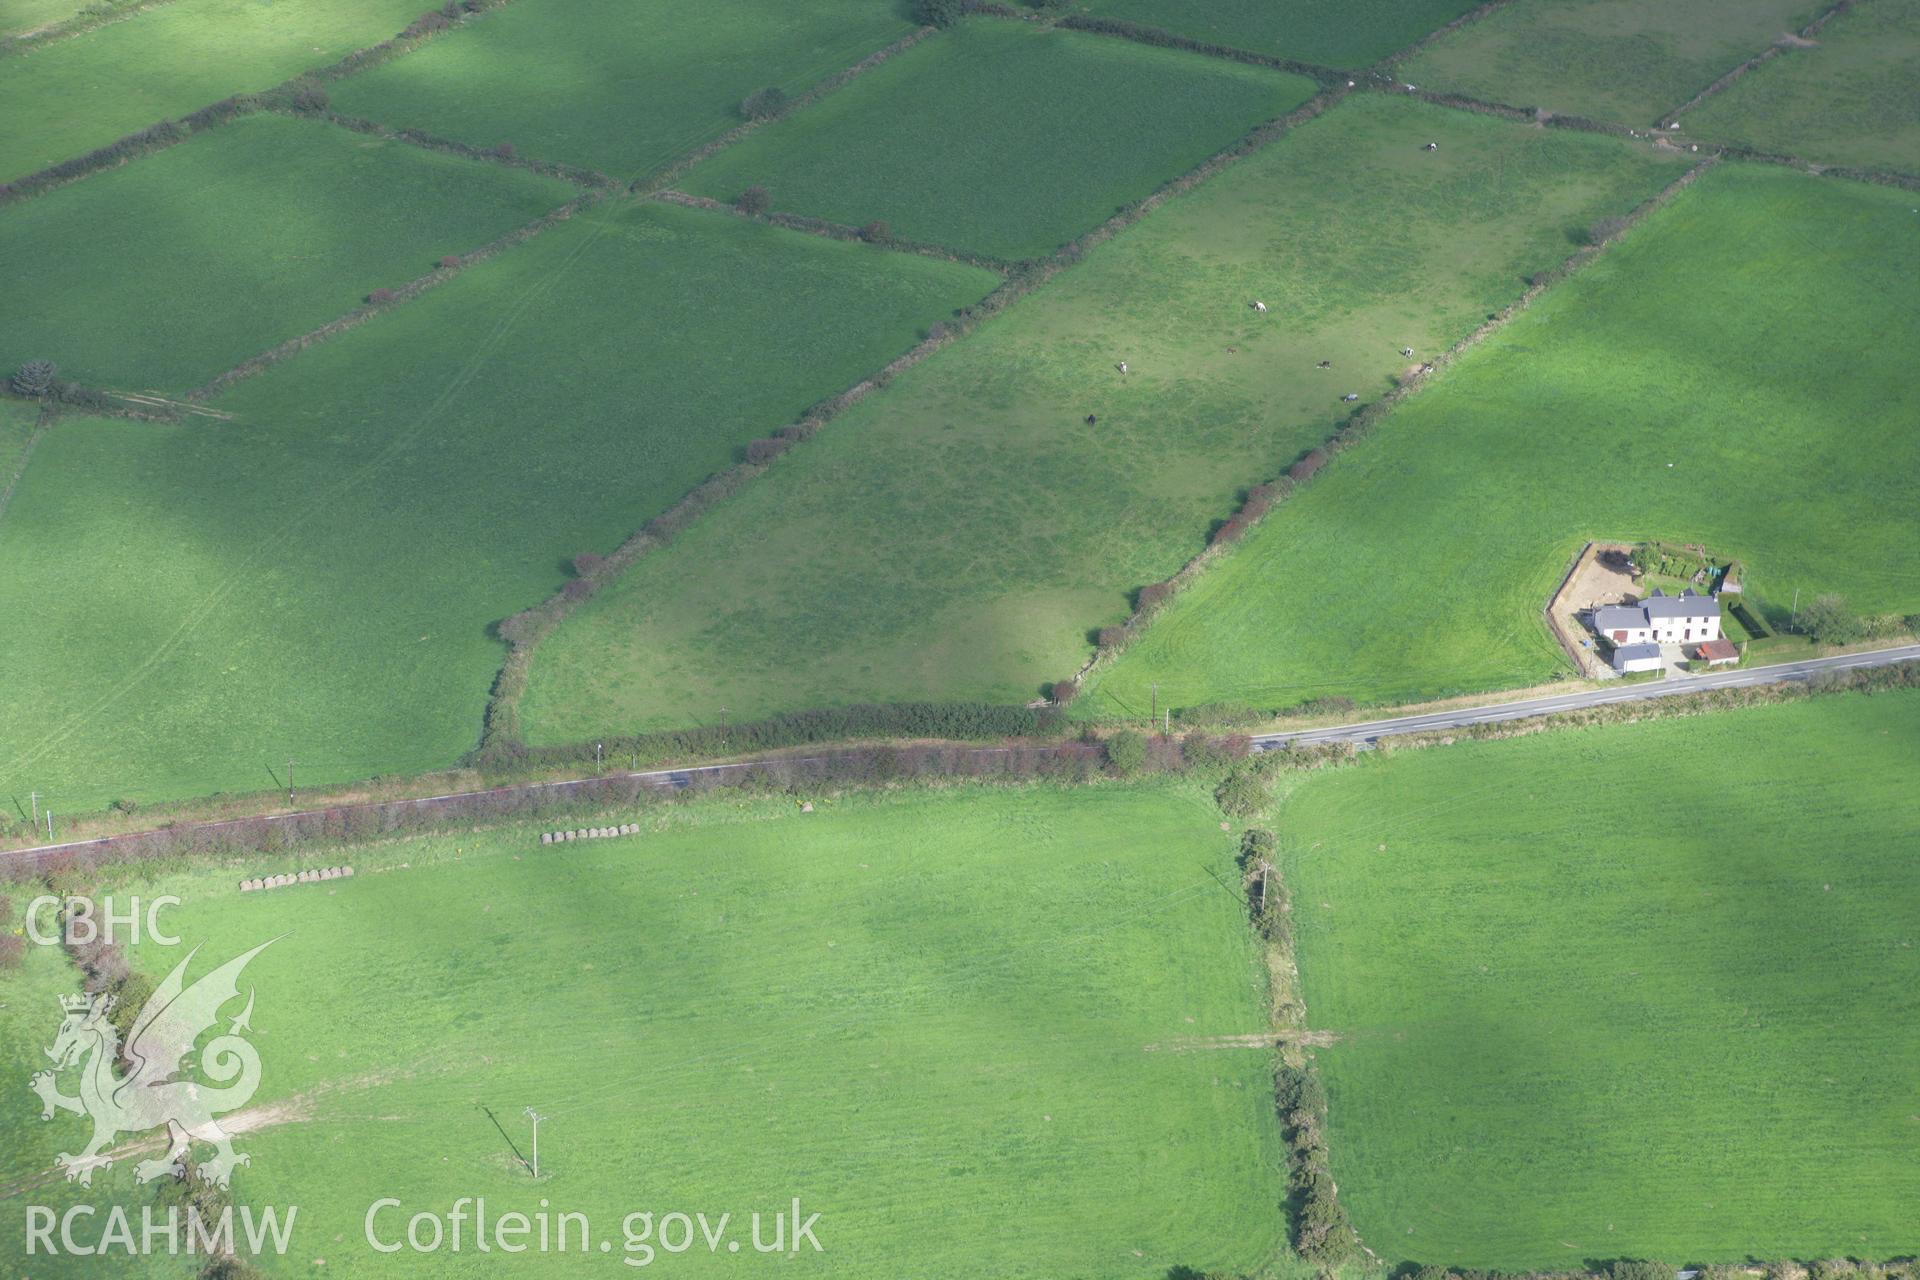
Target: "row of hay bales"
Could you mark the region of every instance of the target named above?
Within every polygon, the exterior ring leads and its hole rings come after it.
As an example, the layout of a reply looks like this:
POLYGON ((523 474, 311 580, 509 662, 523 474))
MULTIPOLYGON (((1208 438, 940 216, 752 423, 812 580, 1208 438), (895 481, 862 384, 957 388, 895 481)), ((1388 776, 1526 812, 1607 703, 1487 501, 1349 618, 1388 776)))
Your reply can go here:
POLYGON ((542 845, 578 840, 605 838, 637 834, 640 830, 639 824, 622 824, 617 826, 589 828, 547 832, 542 833, 541 840, 542 845))
POLYGON ((282 874, 260 878, 242 880, 239 887, 242 892, 275 888, 293 884, 304 884, 351 877, 355 874, 351 866, 340 866, 306 870, 293 874, 282 874))

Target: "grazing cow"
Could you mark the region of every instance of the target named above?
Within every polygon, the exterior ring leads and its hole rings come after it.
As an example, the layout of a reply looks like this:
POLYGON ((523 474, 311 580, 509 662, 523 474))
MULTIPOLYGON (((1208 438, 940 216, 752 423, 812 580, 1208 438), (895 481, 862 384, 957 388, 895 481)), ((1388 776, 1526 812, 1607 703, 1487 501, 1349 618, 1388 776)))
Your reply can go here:
POLYGON ((1433 152, 1439 149, 1437 142, 1430 141, 1424 145, 1424 151, 1433 152))
POLYGON ((1096 415, 1090 414, 1085 418, 1086 425, 1092 426, 1097 424, 1097 420, 1096 415))
POLYGON ((1251 305, 1253 310, 1258 313, 1265 313, 1267 308, 1263 301, 1255 300, 1251 305))
POLYGON ((1327 370, 1331 368, 1332 364, 1330 360, 1321 360, 1315 367, 1321 370, 1327 370))
POLYGON ((1360 398, 1357 393, 1348 393, 1342 397, 1342 402, 1351 402, 1356 401, 1360 398))
POLYGON ((1124 375, 1129 371, 1127 362, 1123 360, 1118 363, 1116 367, 1118 371, 1124 375))
POLYGON ((1401 349, 1400 354, 1404 357, 1411 357, 1414 353, 1412 347, 1405 347, 1401 349))

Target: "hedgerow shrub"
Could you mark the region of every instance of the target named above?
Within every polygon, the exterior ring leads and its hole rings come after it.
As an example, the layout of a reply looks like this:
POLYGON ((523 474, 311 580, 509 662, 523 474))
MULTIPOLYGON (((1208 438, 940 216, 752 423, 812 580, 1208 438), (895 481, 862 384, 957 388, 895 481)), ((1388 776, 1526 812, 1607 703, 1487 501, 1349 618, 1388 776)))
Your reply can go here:
POLYGON ((794 442, 789 438, 776 436, 756 439, 746 444, 744 452, 747 462, 757 465, 769 462, 790 450, 794 442))
POLYGON ((783 113, 789 104, 789 98, 784 90, 776 86, 768 86, 749 94, 740 105, 741 114, 749 120, 762 121, 773 119, 783 113))
POLYGON ((1251 763, 1243 762, 1221 782, 1215 791, 1215 797, 1220 809, 1231 817, 1246 818, 1255 816, 1266 810, 1272 803, 1272 791, 1269 783, 1251 763))
POLYGON ((1324 449, 1315 448, 1302 457, 1289 468, 1288 477, 1296 483, 1303 482, 1311 478, 1328 461, 1328 455, 1324 449))
POLYGON ((1147 762, 1148 746, 1145 736, 1136 731, 1124 730, 1109 737, 1104 744, 1106 761, 1111 771, 1121 776, 1129 776, 1137 772, 1147 762))
POLYGON ((965 14, 967 6, 963 0, 915 0, 913 11, 914 19, 921 24, 944 28, 951 27, 965 14))
POLYGON ((770 195, 763 186, 755 185, 744 190, 735 198, 735 205, 741 212, 751 215, 764 214, 770 206, 770 195))
POLYGON ((25 362, 14 374, 10 380, 10 386, 19 395, 33 397, 41 396, 53 389, 57 379, 58 367, 53 361, 36 359, 25 362))

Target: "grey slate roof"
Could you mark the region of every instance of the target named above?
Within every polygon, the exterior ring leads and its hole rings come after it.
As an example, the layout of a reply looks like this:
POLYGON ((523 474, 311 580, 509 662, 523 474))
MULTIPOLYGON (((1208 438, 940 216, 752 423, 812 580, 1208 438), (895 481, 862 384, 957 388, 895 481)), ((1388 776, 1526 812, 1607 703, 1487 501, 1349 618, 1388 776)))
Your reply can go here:
POLYGON ((1627 629, 1647 626, 1645 611, 1638 606, 1606 605, 1596 609, 1593 616, 1595 630, 1603 633, 1616 629, 1627 629))
POLYGON ((1593 624, 1596 631, 1603 633, 1613 630, 1646 627, 1655 623, 1691 618, 1716 618, 1719 612, 1717 602, 1712 597, 1699 595, 1690 591, 1671 597, 1656 592, 1637 605, 1608 605, 1597 608, 1593 615, 1593 624))
POLYGON ((1702 596, 1690 590, 1677 597, 1668 597, 1657 592, 1641 603, 1649 619, 1668 620, 1695 617, 1709 617, 1718 616, 1718 604, 1710 597, 1702 596))
POLYGON ((1649 658, 1658 659, 1661 655, 1661 646, 1653 643, 1644 643, 1620 646, 1615 649, 1613 660, 1616 667, 1632 660, 1649 658))

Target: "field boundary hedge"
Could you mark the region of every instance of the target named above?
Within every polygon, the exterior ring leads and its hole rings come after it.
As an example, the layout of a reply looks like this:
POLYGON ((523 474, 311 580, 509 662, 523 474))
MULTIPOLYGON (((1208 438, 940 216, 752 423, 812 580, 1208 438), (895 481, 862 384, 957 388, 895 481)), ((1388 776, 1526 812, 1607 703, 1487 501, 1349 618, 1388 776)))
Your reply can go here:
POLYGON ((0 185, 0 207, 47 192, 188 140, 198 133, 262 109, 259 95, 236 95, 181 117, 159 121, 85 154, 55 164, 0 185))
POLYGON ((937 33, 939 27, 923 26, 865 57, 858 62, 824 79, 787 101, 778 112, 763 118, 742 121, 719 136, 655 170, 651 176, 635 179, 630 186, 635 193, 650 194, 664 190, 698 164, 760 129, 787 117, 841 88, 859 76, 937 33))
POLYGON ((1397 384, 1380 398, 1360 406, 1319 445, 1304 451, 1279 475, 1250 487, 1240 506, 1214 528, 1207 545, 1167 579, 1138 588, 1134 611, 1120 624, 1101 628, 1094 652, 1073 675, 1053 686, 1071 700, 1086 681, 1122 655, 1165 607, 1278 506, 1319 473, 1341 453, 1369 438, 1380 421, 1399 404, 1433 382, 1436 375, 1524 312, 1548 290, 1588 265, 1654 212, 1668 204, 1720 161, 1717 155, 1708 155, 1612 225, 1605 234, 1581 246, 1556 266, 1537 274, 1522 293, 1410 378, 1397 384))
POLYGON ((355 327, 450 281, 463 271, 525 241, 606 198, 602 192, 589 191, 478 248, 441 260, 446 264, 393 288, 377 290, 361 306, 312 330, 288 339, 216 376, 208 382, 185 393, 185 401, 198 404, 312 346, 355 327))
MULTIPOLYGON (((1729 87, 1749 73, 1787 51, 1793 45, 1789 40, 1782 38, 1750 57, 1695 94, 1679 106, 1660 116, 1657 122, 1671 129, 1682 115, 1729 87)), ((1856 0, 1836 0, 1794 35, 1796 40, 1812 40, 1829 22, 1852 8, 1856 0)))
POLYGON ((352 132, 407 144, 426 150, 457 156, 474 161, 504 165, 558 179, 588 190, 615 191, 624 185, 620 180, 599 171, 566 164, 521 156, 517 151, 501 147, 483 148, 412 128, 394 128, 368 118, 350 116, 330 110, 304 111, 297 108, 275 108, 289 115, 315 117, 352 132))
MULTIPOLYGON (((317 92, 324 103, 319 84, 380 63, 411 50, 460 23, 469 15, 505 5, 513 0, 448 0, 441 6, 424 12, 399 34, 379 44, 355 50, 330 66, 304 72, 262 93, 234 95, 180 117, 161 120, 78 157, 68 159, 0 185, 0 206, 38 194, 186 140, 195 133, 285 100, 297 103, 317 92)), ((128 16, 171 0, 148 0, 128 16)), ((0 43, 0 59, 10 51, 7 45, 0 43)))
POLYGON ((305 72, 287 83, 292 84, 302 81, 318 84, 337 80, 376 67, 414 50, 443 34, 467 23, 471 18, 510 4, 513 0, 446 0, 443 4, 424 11, 397 34, 384 41, 352 51, 331 64, 305 72))
POLYGON ((1357 73, 1203 41, 1175 34, 1164 29, 1121 19, 1075 13, 1062 17, 1053 24, 1058 28, 1111 36, 1154 47, 1166 48, 1300 75, 1327 87, 1357 79, 1357 73))
POLYGON ((1515 0, 1486 0, 1482 4, 1420 37, 1406 47, 1383 58, 1368 70, 1389 74, 1391 69, 1451 35, 1461 28, 1478 22, 1500 9, 1512 4, 1515 0))
POLYGON ((95 2, 67 17, 36 29, 10 36, 0 37, 0 58, 28 53, 105 26, 136 17, 146 11, 172 2, 172 0, 95 0, 95 2))
POLYGON ((865 229, 810 216, 770 210, 758 213, 750 212, 733 203, 687 193, 674 189, 653 191, 648 198, 685 207, 720 213, 833 240, 866 243, 888 250, 972 266, 993 272, 1004 278, 1031 266, 1029 261, 1018 262, 894 236, 890 233, 874 234, 865 229))
POLYGON ((1020 266, 980 302, 960 309, 952 322, 936 322, 926 337, 877 373, 807 411, 795 422, 745 445, 743 460, 707 479, 673 506, 628 536, 617 548, 542 601, 496 624, 496 634, 507 644, 507 652, 493 682, 483 714, 480 743, 467 762, 491 766, 524 758, 529 750, 521 737, 519 702, 525 691, 534 651, 577 605, 597 593, 643 556, 664 545, 707 510, 768 469, 779 456, 812 439, 828 423, 948 343, 969 332, 1172 198, 1322 112, 1344 95, 1344 88, 1322 92, 1288 113, 1254 127, 1239 140, 1129 206, 1053 254, 1020 266))

